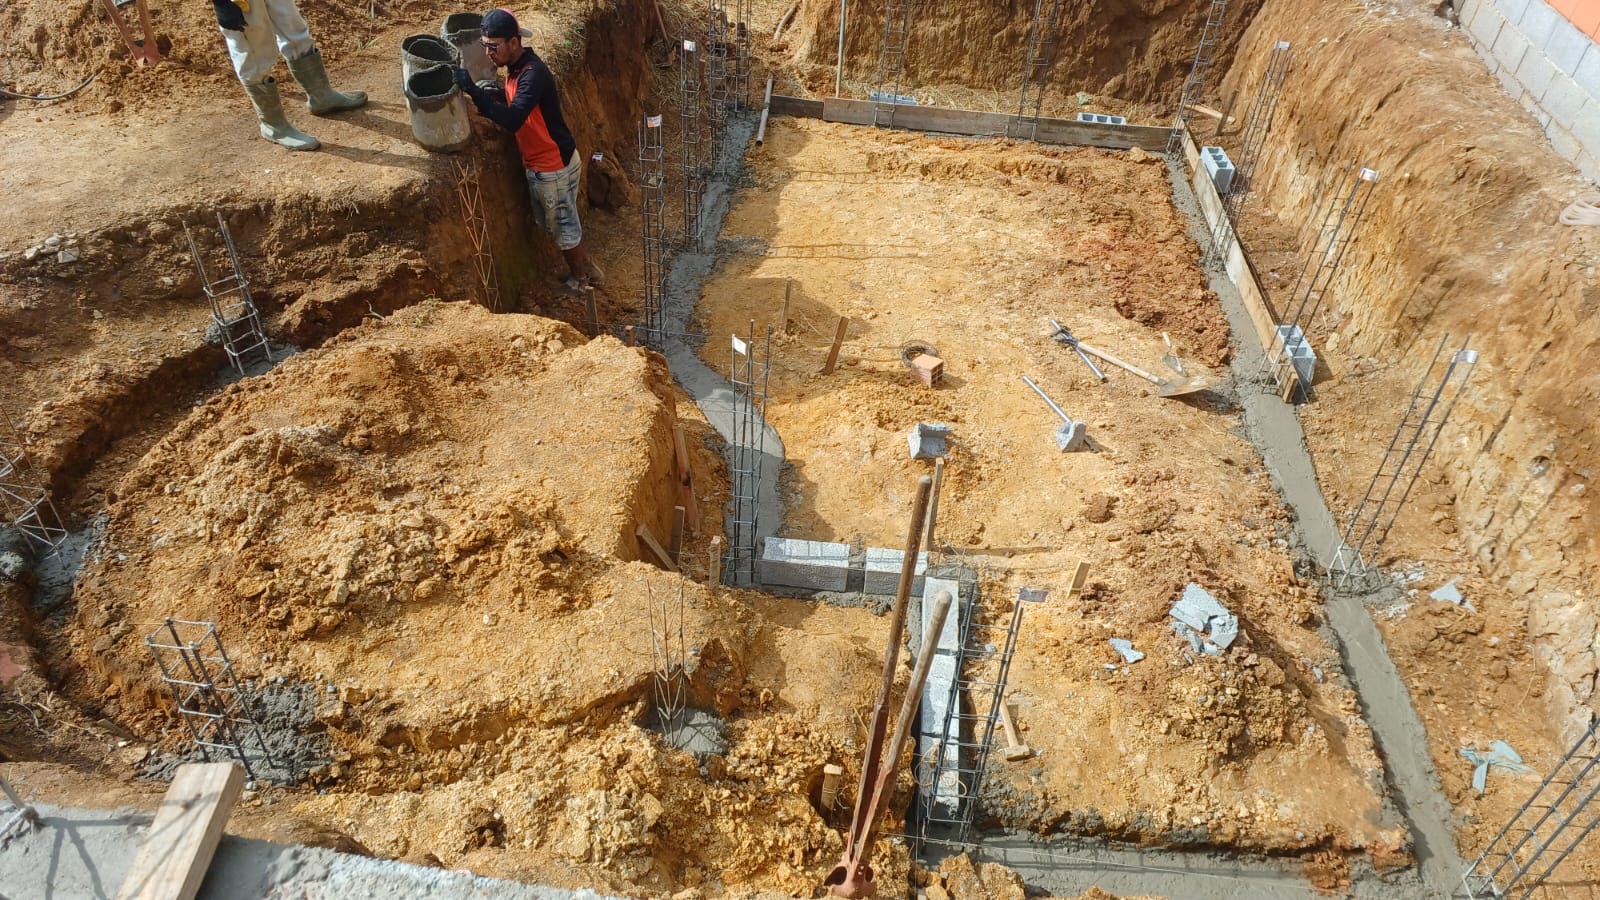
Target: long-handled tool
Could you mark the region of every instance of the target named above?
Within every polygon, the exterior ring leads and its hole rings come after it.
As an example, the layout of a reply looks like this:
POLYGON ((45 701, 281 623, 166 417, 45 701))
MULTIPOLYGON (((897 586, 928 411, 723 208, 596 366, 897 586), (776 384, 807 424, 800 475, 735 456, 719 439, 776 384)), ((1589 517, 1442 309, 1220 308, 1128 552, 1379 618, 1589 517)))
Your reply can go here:
POLYGON ((1181 380, 1164 380, 1148 372, 1094 347, 1079 341, 1077 345, 1078 349, 1146 380, 1157 386, 1159 397, 1177 397, 1205 391, 1211 387, 1209 380, 1199 377, 1192 377, 1181 380))
POLYGON ((163 58, 156 41, 146 0, 103 0, 103 4, 109 16, 118 29, 128 47, 134 64, 139 67, 151 66, 159 63, 163 58), (137 36, 122 14, 121 8, 130 5, 135 7, 143 37, 137 36))
MULTIPOLYGON (((892 777, 899 753, 898 745, 892 746, 893 755, 885 757, 882 752, 887 733, 891 699, 911 590, 932 488, 932 478, 923 475, 918 482, 904 558, 891 619, 882 680, 869 729, 853 815, 840 862, 824 880, 833 895, 855 898, 870 896, 874 890, 870 853, 882 802, 884 785, 892 777)), ((930 644, 924 655, 931 663, 932 652, 930 644)), ((907 702, 915 706, 909 693, 907 702)))
POLYGON ((1086 423, 1071 419, 1029 376, 1022 376, 1022 380, 1043 399, 1056 414, 1062 419, 1064 424, 1057 428, 1054 435, 1058 448, 1064 452, 1080 449, 1086 445, 1086 423))
POLYGON ((1050 323, 1054 330, 1051 335, 1053 339, 1064 344, 1073 350, 1091 370, 1098 381, 1103 382, 1107 379, 1105 374, 1081 348, 1077 339, 1070 331, 1055 320, 1051 319, 1050 323))
POLYGON ((1187 377, 1188 373, 1183 363, 1176 355, 1177 351, 1174 343, 1167 332, 1163 332, 1162 336, 1168 352, 1163 357, 1163 361, 1168 367, 1181 376, 1187 377))

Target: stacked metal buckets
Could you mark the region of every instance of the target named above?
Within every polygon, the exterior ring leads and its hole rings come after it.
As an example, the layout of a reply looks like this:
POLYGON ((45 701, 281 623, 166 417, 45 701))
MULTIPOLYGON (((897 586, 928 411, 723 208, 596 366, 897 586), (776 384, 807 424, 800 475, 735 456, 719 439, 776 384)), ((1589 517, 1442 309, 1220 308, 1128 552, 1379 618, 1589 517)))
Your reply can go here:
POLYGON ((404 91, 411 120, 413 134, 419 144, 431 150, 446 152, 458 151, 468 143, 470 131, 465 98, 453 79, 452 66, 463 65, 475 82, 494 79, 495 68, 481 44, 481 15, 474 13, 457 13, 446 17, 439 36, 423 34, 409 36, 402 41, 401 52, 404 91))

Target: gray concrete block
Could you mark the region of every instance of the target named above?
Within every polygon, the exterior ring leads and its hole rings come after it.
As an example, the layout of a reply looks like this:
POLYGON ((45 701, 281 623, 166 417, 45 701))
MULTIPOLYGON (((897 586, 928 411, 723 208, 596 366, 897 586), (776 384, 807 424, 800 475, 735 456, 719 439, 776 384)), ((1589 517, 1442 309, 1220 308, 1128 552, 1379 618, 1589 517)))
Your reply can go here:
POLYGON ((1547 129, 1551 121, 1551 116, 1540 107, 1534 95, 1524 90, 1520 100, 1521 104, 1538 122, 1541 129, 1547 129))
MULTIPOLYGON (((865 576, 863 592, 869 595, 893 595, 897 593, 900 575, 905 556, 904 550, 881 548, 867 548, 865 555, 865 576)), ((924 552, 918 554, 911 592, 920 596, 924 591, 928 554, 924 552)))
POLYGON ((1199 148, 1203 167, 1212 181, 1219 195, 1226 195, 1231 189, 1235 168, 1223 148, 1216 146, 1207 146, 1199 148))
POLYGON ((1468 31, 1469 35, 1484 55, 1488 55, 1488 50, 1493 46, 1505 24, 1504 16, 1491 0, 1484 0, 1468 31))
POLYGON ((1552 62, 1562 72, 1570 76, 1576 71, 1584 56, 1594 45, 1592 39, 1563 17, 1559 17, 1550 37, 1541 49, 1552 62))
POLYGON ((1543 0, 1530 0, 1523 14, 1517 21, 1518 28, 1528 40, 1533 48, 1541 50, 1549 40, 1558 20, 1564 21, 1564 17, 1543 0))
POLYGON ((1126 117, 1093 113, 1079 112, 1076 118, 1077 121, 1095 124, 1118 125, 1126 125, 1126 117))
POLYGON ((850 547, 846 544, 772 537, 767 539, 760 562, 760 576, 763 585, 792 587, 813 590, 842 591, 847 588, 850 570, 850 547))
MULTIPOLYGON (((1564 126, 1569 126, 1576 121, 1591 99, 1574 80, 1564 74, 1557 73, 1540 99, 1540 105, 1551 117, 1554 121, 1564 126)), ((1600 104, 1589 112, 1600 110, 1600 104)))
POLYGON ((1585 114, 1581 115, 1568 126, 1568 130, 1585 151, 1593 155, 1600 156, 1600 113, 1600 102, 1592 100, 1585 108, 1585 114))
POLYGON ((1573 73, 1573 78, 1584 92, 1592 98, 1600 99, 1600 47, 1591 46, 1580 61, 1573 73))
POLYGON ((1492 5, 1489 0, 1467 0, 1458 7, 1458 19, 1463 29, 1469 29, 1482 8, 1487 5, 1492 5))
POLYGON ((1560 125, 1553 122, 1545 129, 1551 145, 1557 154, 1570 161, 1576 161, 1584 150, 1572 134, 1560 125))
POLYGON ((1523 58, 1516 72, 1517 79, 1535 101, 1546 91, 1558 71, 1554 64, 1538 48, 1530 48, 1523 58))
POLYGON ((1581 153, 1577 163, 1579 169, 1583 177, 1594 183, 1600 184, 1600 155, 1592 154, 1586 151, 1581 153))
MULTIPOLYGON (((1516 27, 1508 22, 1501 30, 1491 50, 1492 54, 1500 63, 1503 71, 1515 72, 1530 47, 1529 41, 1516 27)), ((1514 97, 1518 92, 1511 91, 1514 97)))
POLYGON ((1531 0, 1494 0, 1494 4, 1509 23, 1520 22, 1531 0))
MULTIPOLYGON (((961 614, 963 605, 958 581, 931 577, 926 579, 921 602, 923 645, 934 644, 936 652, 924 687, 920 713, 917 757, 918 761, 938 762, 942 756, 948 770, 961 767, 959 736, 948 736, 945 730, 952 700, 955 683, 957 679, 956 661, 959 651, 961 614), (948 591, 955 600, 936 641, 930 641, 928 633, 934 602, 940 591, 948 591)), ((933 801, 948 814, 959 809, 962 787, 954 771, 933 786, 933 801)))
POLYGON ((1521 84, 1516 78, 1513 67, 1507 66, 1500 69, 1494 73, 1508 95, 1514 98, 1518 97, 1523 91, 1521 84))

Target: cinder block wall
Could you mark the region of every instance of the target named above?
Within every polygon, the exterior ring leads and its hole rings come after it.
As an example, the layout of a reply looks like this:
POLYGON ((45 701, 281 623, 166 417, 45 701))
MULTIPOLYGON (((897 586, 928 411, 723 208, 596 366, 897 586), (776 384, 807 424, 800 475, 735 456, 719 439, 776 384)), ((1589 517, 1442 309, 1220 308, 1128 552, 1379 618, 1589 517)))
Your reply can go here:
POLYGON ((1537 118, 1558 153, 1575 163, 1586 178, 1600 183, 1600 0, 1463 0, 1458 5, 1461 23, 1490 69, 1499 78, 1506 90, 1537 118))

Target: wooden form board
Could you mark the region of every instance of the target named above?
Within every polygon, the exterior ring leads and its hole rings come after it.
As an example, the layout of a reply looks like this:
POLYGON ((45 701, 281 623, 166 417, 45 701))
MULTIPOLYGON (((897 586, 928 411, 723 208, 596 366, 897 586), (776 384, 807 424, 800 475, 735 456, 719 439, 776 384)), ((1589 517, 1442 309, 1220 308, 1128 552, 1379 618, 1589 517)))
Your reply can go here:
POLYGON ((244 786, 244 770, 231 762, 180 765, 131 867, 117 893, 118 900, 190 900, 196 896, 217 847, 232 808, 244 786))
MULTIPOLYGON (((1275 359, 1282 353, 1277 330, 1277 317, 1260 286, 1237 238, 1230 230, 1224 255, 1226 272, 1230 280, 1236 285, 1252 323, 1258 342, 1269 359, 1275 359)), ((1191 134, 1186 130, 1184 144, 1185 158, 1191 172, 1191 184, 1210 232, 1214 232, 1217 224, 1225 214, 1224 202, 1200 162, 1199 149, 1191 134)))
MULTIPOLYGON (((1041 143, 1090 146, 1112 149, 1139 148, 1154 152, 1164 151, 1171 128, 1133 125, 1119 126, 1040 117, 1034 137, 1041 143)), ((897 129, 975 136, 1007 136, 1015 117, 1008 114, 944 108, 906 105, 895 109, 893 126, 897 129)), ((830 97, 821 101, 773 95, 769 114, 819 119, 846 124, 871 126, 874 122, 877 105, 869 101, 830 97)))

